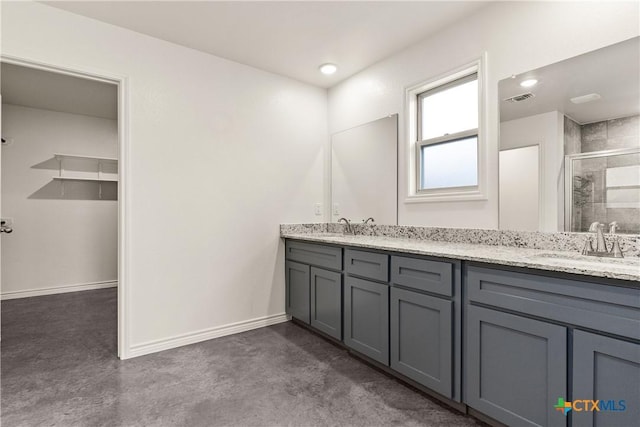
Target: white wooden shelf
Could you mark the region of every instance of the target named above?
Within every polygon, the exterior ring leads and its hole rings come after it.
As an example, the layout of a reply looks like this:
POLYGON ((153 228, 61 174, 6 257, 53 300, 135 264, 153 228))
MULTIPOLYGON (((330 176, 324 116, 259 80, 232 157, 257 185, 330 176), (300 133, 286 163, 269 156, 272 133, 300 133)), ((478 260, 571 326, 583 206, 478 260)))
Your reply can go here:
POLYGON ((53 156, 58 160, 72 159, 85 160, 92 160, 97 162, 106 163, 118 163, 118 158, 102 157, 83 155, 79 155, 67 154, 57 153, 53 156))
POLYGON ((79 177, 72 177, 58 176, 54 176, 53 178, 54 180, 69 181, 82 181, 103 182, 118 182, 118 178, 101 178, 79 177))
POLYGON ((58 176, 54 176, 53 180, 61 182, 61 195, 64 196, 66 181, 84 182, 94 182, 99 184, 99 190, 98 197, 102 200, 102 184, 110 182, 118 182, 117 165, 118 167, 118 159, 109 157, 104 157, 85 155, 55 153, 54 156, 59 165, 59 172, 58 176), (90 166, 89 170, 86 170, 87 162, 90 166), (95 166, 95 171, 90 170, 95 166), (107 172, 103 171, 106 166, 107 172), (70 168, 65 168, 65 166, 70 166, 70 168))

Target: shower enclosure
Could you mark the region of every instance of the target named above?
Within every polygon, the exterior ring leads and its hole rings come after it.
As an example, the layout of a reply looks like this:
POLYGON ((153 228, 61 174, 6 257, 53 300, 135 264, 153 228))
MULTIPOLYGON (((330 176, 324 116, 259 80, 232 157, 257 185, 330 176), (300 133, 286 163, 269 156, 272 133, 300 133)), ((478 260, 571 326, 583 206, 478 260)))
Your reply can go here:
POLYGON ((600 151, 569 155, 565 156, 565 231, 584 232, 588 231, 591 223, 596 221, 607 224, 617 221, 619 233, 640 233, 640 147, 636 148, 600 151))

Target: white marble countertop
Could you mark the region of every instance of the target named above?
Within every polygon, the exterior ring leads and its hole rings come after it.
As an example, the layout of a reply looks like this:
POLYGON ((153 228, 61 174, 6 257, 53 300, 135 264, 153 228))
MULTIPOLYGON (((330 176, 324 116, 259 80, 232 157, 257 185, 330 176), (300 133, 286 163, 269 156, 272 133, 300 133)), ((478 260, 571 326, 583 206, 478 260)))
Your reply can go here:
POLYGON ((640 287, 640 257, 616 259, 585 256, 573 252, 523 248, 495 245, 444 242, 392 237, 355 235, 347 235, 332 233, 307 233, 283 232, 280 237, 292 239, 341 245, 423 255, 517 267, 523 267, 549 271, 562 272, 630 281, 632 285, 640 287))

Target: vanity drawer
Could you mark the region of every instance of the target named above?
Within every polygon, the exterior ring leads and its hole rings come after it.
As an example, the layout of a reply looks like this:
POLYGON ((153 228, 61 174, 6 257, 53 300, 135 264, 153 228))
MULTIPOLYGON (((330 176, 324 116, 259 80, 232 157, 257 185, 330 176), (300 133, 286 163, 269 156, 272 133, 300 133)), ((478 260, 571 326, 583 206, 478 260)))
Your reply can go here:
POLYGON ((449 296, 453 296, 453 264, 446 262, 396 256, 392 256, 391 261, 391 282, 395 284, 404 286, 415 289, 442 295, 449 296))
POLYGON ((335 270, 342 270, 342 248, 327 246, 317 244, 287 240, 285 245, 286 255, 286 259, 303 263, 335 270))
POLYGON ((346 272, 352 275, 387 282, 389 277, 389 259, 388 255, 384 254, 349 249, 345 249, 344 263, 346 272))
POLYGON ((640 336, 640 288, 622 287, 576 280, 567 279, 489 268, 468 264, 466 270, 467 297, 471 303, 479 303, 577 326, 605 332, 638 340, 640 336))

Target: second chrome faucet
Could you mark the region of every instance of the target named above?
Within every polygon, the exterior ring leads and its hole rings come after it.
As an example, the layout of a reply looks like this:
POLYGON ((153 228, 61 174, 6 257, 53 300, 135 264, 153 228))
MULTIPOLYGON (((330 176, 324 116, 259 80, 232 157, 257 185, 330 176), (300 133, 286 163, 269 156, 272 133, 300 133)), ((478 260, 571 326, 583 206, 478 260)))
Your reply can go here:
MULTIPOLYGON (((596 248, 594 249, 591 239, 588 237, 582 251, 583 255, 603 257, 609 257, 622 258, 623 256, 618 240, 614 237, 614 240, 611 249, 608 249, 603 231, 605 224, 598 222, 594 222, 590 225, 589 232, 596 232, 596 248)), ((609 224, 609 232, 612 236, 615 236, 618 226, 618 222, 614 221, 609 224)))
MULTIPOLYGON (((342 217, 336 222, 344 224, 344 234, 348 234, 355 235, 355 228, 347 218, 342 217)), ((374 225, 375 221, 373 217, 370 217, 365 220, 362 221, 364 222, 360 225, 370 225, 368 224, 374 225)))

